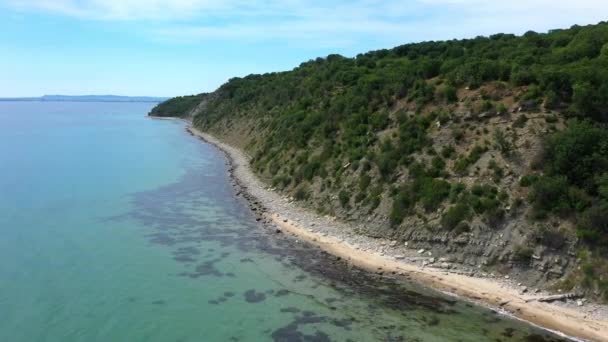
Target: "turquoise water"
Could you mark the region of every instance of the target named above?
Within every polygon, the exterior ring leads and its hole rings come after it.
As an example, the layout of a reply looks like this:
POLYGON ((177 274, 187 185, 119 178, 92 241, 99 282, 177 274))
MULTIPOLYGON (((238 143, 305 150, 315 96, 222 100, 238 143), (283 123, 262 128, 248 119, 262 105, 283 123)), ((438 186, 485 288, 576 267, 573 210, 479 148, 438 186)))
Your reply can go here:
POLYGON ((231 186, 224 157, 217 150, 184 133, 183 122, 146 119, 150 104, 120 103, 1 102, 0 107, 0 341, 456 341, 556 341, 560 338, 525 324, 410 284, 400 285, 389 279, 375 278, 341 263, 316 249, 275 234, 258 224, 231 186))

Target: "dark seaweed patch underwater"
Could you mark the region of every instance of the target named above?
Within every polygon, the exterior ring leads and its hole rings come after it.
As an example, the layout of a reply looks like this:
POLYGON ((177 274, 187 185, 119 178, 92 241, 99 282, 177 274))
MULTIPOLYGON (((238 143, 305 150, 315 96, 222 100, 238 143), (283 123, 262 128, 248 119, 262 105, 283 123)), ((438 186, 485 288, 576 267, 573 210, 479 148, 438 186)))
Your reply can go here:
MULTIPOLYGON (((354 267, 316 248, 280 234, 275 234, 274 229, 256 221, 243 198, 238 197, 227 174, 226 160, 208 145, 201 145, 201 157, 208 162, 198 167, 189 168, 178 182, 134 195, 134 210, 128 215, 151 229, 146 235, 151 243, 166 247, 175 261, 182 264, 183 271, 174 275, 197 281, 206 289, 215 282, 214 298, 207 303, 216 306, 242 307, 231 319, 232 324, 241 325, 256 321, 255 335, 276 341, 458 341, 484 340, 507 341, 561 341, 559 337, 502 316, 491 310, 476 307, 405 281, 371 274, 354 267), (260 316, 250 317, 251 311, 260 316), (242 292, 241 298, 233 295, 242 292)), ((238 335, 231 334, 232 340, 257 340, 248 331, 238 335)), ((211 321, 200 322, 212 330, 215 323, 211 321)))

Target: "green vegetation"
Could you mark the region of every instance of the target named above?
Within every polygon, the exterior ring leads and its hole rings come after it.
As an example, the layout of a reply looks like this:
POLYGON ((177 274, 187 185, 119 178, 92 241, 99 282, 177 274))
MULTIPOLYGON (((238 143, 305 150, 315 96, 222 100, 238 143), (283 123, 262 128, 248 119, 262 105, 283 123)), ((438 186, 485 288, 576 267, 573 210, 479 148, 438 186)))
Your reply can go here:
POLYGON ((196 95, 176 97, 168 100, 153 108, 150 113, 151 116, 166 117, 179 117, 187 115, 190 112, 206 97, 206 94, 199 94, 201 95, 196 95))
POLYGON ((470 217, 470 209, 466 204, 459 203, 449 208, 442 218, 441 221, 442 226, 446 229, 451 230, 455 228, 465 220, 470 217))
POLYGON ((457 173, 461 174, 465 174, 468 170, 469 166, 477 162, 481 156, 481 154, 486 151, 482 146, 476 145, 467 156, 462 156, 457 160, 456 160, 454 169, 457 173))
POLYGON ((308 199, 310 195, 309 193, 309 189, 305 185, 301 185, 297 188, 296 189, 294 194, 294 198, 299 201, 302 201, 308 199))
POLYGON ((533 249, 531 247, 523 245, 516 245, 513 250, 513 254, 512 256, 513 260, 522 263, 529 263, 532 258, 533 253, 533 249))
MULTIPOLYGON (((373 51, 350 58, 334 55, 309 61, 290 71, 231 79, 213 94, 179 97, 167 101, 152 110, 151 115, 166 116, 188 113, 205 98, 207 106, 193 119, 197 126, 205 130, 231 118, 247 116, 258 120, 261 138, 253 146, 256 169, 273 177, 273 185, 284 188, 330 174, 336 184, 344 174, 343 163, 357 163, 364 158, 370 161, 369 169, 378 172, 379 178, 364 174, 358 183, 361 194, 371 185, 392 182, 398 171, 408 169, 413 160, 410 156, 433 144, 427 133, 435 119, 445 123, 451 116, 433 111, 425 114, 424 107, 437 100, 448 105, 458 101, 458 89, 464 87, 475 89, 495 81, 499 90, 511 87, 524 87, 519 106, 527 110, 546 102, 552 107, 563 108, 565 115, 587 119, 572 122, 566 131, 557 133, 547 141, 544 158, 545 174, 533 183, 530 198, 534 206, 535 216, 541 218, 550 213, 581 212, 592 206, 598 212, 596 179, 607 166, 608 131, 599 124, 608 121, 608 56, 605 52, 608 41, 608 23, 551 31, 546 34, 529 32, 521 36, 502 34, 472 39, 402 45, 393 49, 373 51), (414 105, 391 114, 388 110, 401 99, 414 105), (381 140, 376 133, 391 128, 392 135, 381 140), (310 154, 314 150, 321 150, 320 154, 310 154)), ((447 176, 443 159, 436 156, 424 175, 416 175, 406 184, 401 185, 393 207, 392 223, 400 222, 406 212, 419 202, 425 210, 434 210, 448 195, 449 183, 441 179, 447 176), (417 195, 405 195, 406 190, 417 195)), ((486 146, 476 145, 467 153, 454 160, 453 172, 464 176, 487 150, 486 146)), ((507 114, 507 108, 497 95, 483 88, 479 110, 507 114)), ((493 135, 494 145, 503 155, 509 156, 513 147, 508 133, 496 129, 493 135)), ((496 163, 489 165, 497 182, 505 175, 496 163)), ((529 119, 521 113, 514 121, 514 127, 523 127, 529 119)), ((442 158, 452 158, 455 150, 450 146, 442 146, 442 158)), ((345 190, 339 190, 341 206, 348 206, 350 199, 345 190)), ((452 134, 457 142, 463 140, 464 130, 456 128, 452 134)), ((471 207, 493 207, 497 207, 486 199, 471 207)), ((584 225, 593 227, 590 211, 584 225)), ((366 196, 357 196, 362 202, 366 196)))
MULTIPOLYGON (((606 258, 590 258, 592 252, 597 256, 608 256, 608 174, 606 170, 608 163, 608 130, 604 125, 587 120, 571 120, 563 131, 557 132, 547 137, 541 162, 543 175, 529 175, 521 179, 520 186, 531 186, 529 199, 532 204, 532 216, 536 219, 545 219, 552 213, 567 218, 575 222, 577 235, 586 245, 589 251, 584 253, 581 280, 584 286, 597 289, 608 300, 608 285, 600 275, 608 268, 606 258)), ((553 232, 544 232, 544 241, 553 232)))
POLYGON ((501 130, 496 130, 494 133, 494 141, 497 148, 503 155, 508 157, 511 154, 512 150, 512 144, 505 133, 501 130))
POLYGON ((562 215, 573 215, 579 218, 579 235, 591 243, 601 242, 608 232, 603 225, 602 221, 605 217, 608 197, 606 192, 608 181, 605 171, 608 166, 608 130, 602 126, 586 121, 572 120, 564 131, 555 133, 547 138, 542 161, 544 174, 540 176, 531 176, 520 181, 521 185, 532 185, 530 199, 533 204, 535 218, 544 218, 549 213, 556 213, 562 215))
POLYGON ((348 191, 343 190, 341 191, 340 191, 338 196, 340 203, 344 208, 348 208, 349 206, 350 199, 351 195, 348 191))
MULTIPOLYGON (((522 36, 499 34, 471 39, 411 44, 360 54, 354 58, 332 55, 303 63, 293 70, 231 79, 213 93, 172 99, 157 106, 150 115, 167 116, 185 115, 199 106, 193 121, 199 129, 225 135, 239 134, 237 142, 252 155, 253 168, 275 187, 339 215, 347 216, 354 211, 351 207, 388 218, 393 229, 407 229, 404 219, 413 215, 423 220, 426 227, 438 227, 456 233, 464 232, 483 223, 489 229, 500 229, 507 218, 525 214, 532 222, 557 219, 571 223, 584 248, 592 251, 594 256, 608 255, 608 56, 608 22, 542 33, 528 32, 522 36), (542 155, 536 159, 526 153, 537 150, 543 140, 542 155)), ((524 261, 531 256, 528 245, 512 249, 515 260, 524 261)), ((543 235, 557 236, 548 229, 543 235)))

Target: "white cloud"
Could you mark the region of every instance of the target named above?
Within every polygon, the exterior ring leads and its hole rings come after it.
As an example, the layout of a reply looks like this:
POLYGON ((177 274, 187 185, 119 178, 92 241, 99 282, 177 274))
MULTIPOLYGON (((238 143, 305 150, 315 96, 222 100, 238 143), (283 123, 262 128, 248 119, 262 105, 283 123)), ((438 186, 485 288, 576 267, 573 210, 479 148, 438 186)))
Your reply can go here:
POLYGON ((364 39, 378 41, 378 45, 420 40, 457 38, 499 32, 521 33, 529 29, 540 31, 578 24, 596 23, 608 17, 608 1, 596 0, 509 0, 505 1, 479 0, 333 0, 263 0, 255 1, 233 0, 1 0, 18 11, 40 11, 90 20, 153 21, 155 25, 147 33, 166 39, 195 41, 217 39, 246 41, 273 40, 291 41, 304 40, 309 44, 329 45, 332 41, 353 44, 364 39))
POLYGON ((579 15, 592 16, 593 14, 608 15, 608 1, 596 0, 515 0, 503 1, 481 0, 357 0, 350 1, 344 0, 329 1, 313 0, 260 0, 256 1, 236 0, 0 0, 12 7, 24 10, 42 10, 64 15, 104 20, 174 19, 180 19, 208 15, 281 15, 290 16, 329 15, 334 16, 349 15, 355 17, 375 16, 396 17, 410 14, 414 11, 428 9, 440 10, 446 8, 460 12, 494 15, 499 14, 506 15, 534 10, 541 20, 549 16, 558 14, 565 11, 571 15, 579 15))
POLYGON ((176 19, 194 16, 206 11, 214 12, 229 9, 235 5, 238 5, 239 1, 201 0, 119 0, 7 0, 8 4, 20 10, 36 10, 76 17, 101 20, 129 20, 152 19, 176 19))

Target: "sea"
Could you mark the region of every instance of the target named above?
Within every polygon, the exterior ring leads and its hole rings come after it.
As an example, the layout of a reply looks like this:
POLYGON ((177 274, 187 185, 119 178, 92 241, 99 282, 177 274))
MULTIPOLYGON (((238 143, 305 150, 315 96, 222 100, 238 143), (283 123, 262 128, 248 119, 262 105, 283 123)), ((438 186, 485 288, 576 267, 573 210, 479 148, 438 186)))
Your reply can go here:
POLYGON ((564 341, 562 337, 493 311, 417 285, 363 272, 311 246, 260 225, 230 182, 226 157, 215 148, 186 133, 184 122, 147 118, 152 103, 37 102, 0 102, 0 341, 15 342, 55 341, 131 341, 466 341, 564 341))

